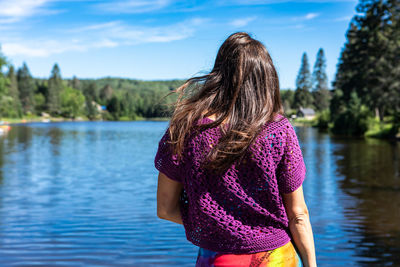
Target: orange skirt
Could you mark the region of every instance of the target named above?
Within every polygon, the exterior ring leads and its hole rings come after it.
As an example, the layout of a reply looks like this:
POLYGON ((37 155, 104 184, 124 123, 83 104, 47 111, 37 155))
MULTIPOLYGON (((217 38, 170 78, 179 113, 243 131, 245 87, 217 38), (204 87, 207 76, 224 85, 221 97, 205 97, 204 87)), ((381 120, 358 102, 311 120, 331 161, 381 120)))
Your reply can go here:
POLYGON ((278 248, 272 250, 249 254, 228 254, 220 253, 201 248, 200 247, 197 259, 196 267, 249 267, 257 267, 303 267, 301 259, 296 249, 290 240, 288 243, 278 248))

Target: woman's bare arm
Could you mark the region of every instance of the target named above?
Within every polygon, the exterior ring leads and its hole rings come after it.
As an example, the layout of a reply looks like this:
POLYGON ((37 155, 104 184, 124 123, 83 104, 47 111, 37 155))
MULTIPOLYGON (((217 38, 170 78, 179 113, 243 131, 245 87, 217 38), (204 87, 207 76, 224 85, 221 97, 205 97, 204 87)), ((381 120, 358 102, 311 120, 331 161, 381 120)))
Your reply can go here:
POLYGON ((307 267, 312 267, 316 266, 316 259, 314 242, 311 224, 310 222, 308 210, 305 202, 304 197, 302 186, 292 192, 287 194, 283 194, 283 199, 287 215, 288 215, 290 231, 293 237, 295 245, 298 249, 304 266, 307 267))
POLYGON ((179 199, 183 188, 182 184, 176 181, 169 178, 164 174, 160 172, 158 177, 157 200, 157 214, 159 218, 171 221, 179 224, 183 224, 180 211, 179 204, 179 199))

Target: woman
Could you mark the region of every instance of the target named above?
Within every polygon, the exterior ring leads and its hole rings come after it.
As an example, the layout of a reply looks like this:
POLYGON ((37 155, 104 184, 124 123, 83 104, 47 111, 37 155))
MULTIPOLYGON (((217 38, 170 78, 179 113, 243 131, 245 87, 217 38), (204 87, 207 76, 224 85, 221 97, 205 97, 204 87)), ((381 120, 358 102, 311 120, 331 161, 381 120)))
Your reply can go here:
POLYGON ((316 261, 313 236, 307 208, 304 199, 302 185, 305 178, 306 169, 297 137, 293 127, 284 115, 279 92, 279 83, 277 73, 268 52, 262 43, 250 37, 247 33, 239 32, 228 37, 219 49, 212 71, 207 75, 191 78, 177 90, 180 94, 169 127, 160 141, 154 165, 159 171, 157 197, 157 213, 160 218, 184 225, 187 239, 199 248, 196 266, 316 266, 316 261))

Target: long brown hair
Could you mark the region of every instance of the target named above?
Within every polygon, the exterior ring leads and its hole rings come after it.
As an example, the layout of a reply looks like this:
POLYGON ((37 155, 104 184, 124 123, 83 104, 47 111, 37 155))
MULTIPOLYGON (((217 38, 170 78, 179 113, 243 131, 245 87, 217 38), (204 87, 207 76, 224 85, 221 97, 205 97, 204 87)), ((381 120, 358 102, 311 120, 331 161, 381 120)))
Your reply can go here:
POLYGON ((197 127, 209 128, 219 126, 223 133, 217 144, 213 147, 207 157, 205 167, 218 171, 226 170, 235 160, 241 160, 247 149, 256 138, 265 123, 272 121, 277 113, 283 114, 283 109, 280 97, 278 76, 269 53, 262 43, 252 38, 246 32, 238 32, 229 36, 220 47, 212 71, 206 75, 190 78, 176 90, 179 94, 169 126, 170 143, 174 154, 181 158, 186 139, 191 132, 197 127), (215 122, 199 126, 195 123, 201 118, 215 115, 215 122))

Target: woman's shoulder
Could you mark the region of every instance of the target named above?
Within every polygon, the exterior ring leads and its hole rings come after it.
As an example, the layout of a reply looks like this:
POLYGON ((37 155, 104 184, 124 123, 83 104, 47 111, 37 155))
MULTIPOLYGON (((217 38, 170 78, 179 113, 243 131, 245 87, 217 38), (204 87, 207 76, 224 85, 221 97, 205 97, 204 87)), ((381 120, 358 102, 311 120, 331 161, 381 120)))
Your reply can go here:
POLYGON ((260 132, 257 138, 263 145, 272 145, 269 143, 274 142, 280 144, 285 144, 287 137, 293 135, 294 129, 288 117, 282 114, 276 114, 274 120, 270 121, 265 124, 263 128, 260 132))

